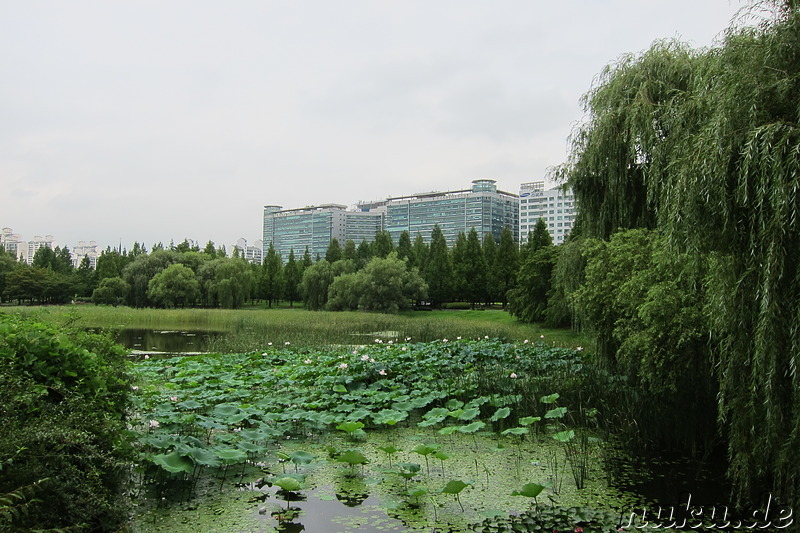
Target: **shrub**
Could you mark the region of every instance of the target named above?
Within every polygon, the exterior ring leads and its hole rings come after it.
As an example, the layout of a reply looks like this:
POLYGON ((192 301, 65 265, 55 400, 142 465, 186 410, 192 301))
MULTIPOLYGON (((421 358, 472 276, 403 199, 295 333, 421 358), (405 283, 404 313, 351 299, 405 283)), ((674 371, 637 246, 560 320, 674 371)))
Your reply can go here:
POLYGON ((0 483, 0 494, 13 492, 47 479, 37 490, 36 496, 43 503, 30 505, 26 512, 15 517, 15 527, 19 530, 84 526, 90 531, 109 531, 118 529, 128 516, 121 489, 127 474, 124 461, 127 448, 124 423, 130 386, 126 366, 124 350, 105 337, 81 332, 62 332, 55 328, 11 315, 0 315, 0 428, 0 462, 5 463, 0 483))

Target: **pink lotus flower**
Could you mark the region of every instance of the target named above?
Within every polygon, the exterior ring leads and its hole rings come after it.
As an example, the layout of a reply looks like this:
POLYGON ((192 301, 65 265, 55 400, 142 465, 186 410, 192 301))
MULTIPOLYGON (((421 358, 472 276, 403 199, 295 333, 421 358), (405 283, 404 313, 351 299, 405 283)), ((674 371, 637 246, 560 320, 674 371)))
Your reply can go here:
POLYGON ((339 366, 340 369, 346 369, 348 366, 348 364, 346 363, 341 363, 339 366))
POLYGON ((518 377, 516 373, 511 373, 509 377, 513 379, 516 379, 518 377))
POLYGON ((379 374, 383 376, 387 375, 387 372, 383 369, 382 368, 379 372, 379 374))
POLYGON ((158 421, 156 420, 150 420, 149 423, 149 427, 152 428, 158 428, 160 425, 158 421))
POLYGON ((312 360, 311 359, 307 359, 303 362, 306 364, 311 364, 312 362, 312 360))

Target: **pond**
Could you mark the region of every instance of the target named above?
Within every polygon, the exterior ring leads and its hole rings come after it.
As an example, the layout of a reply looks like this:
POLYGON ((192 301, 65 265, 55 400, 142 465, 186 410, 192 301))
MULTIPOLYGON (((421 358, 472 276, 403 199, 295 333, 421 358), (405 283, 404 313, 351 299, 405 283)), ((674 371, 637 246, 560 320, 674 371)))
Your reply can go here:
POLYGON ((117 333, 116 342, 131 350, 135 356, 144 354, 153 355, 195 354, 205 352, 208 342, 221 334, 217 332, 203 331, 187 331, 126 328, 121 330, 117 333))
MULTIPOLYGON (((578 395, 568 396, 571 378, 582 369, 580 352, 539 345, 513 344, 492 340, 393 344, 376 338, 375 344, 344 349, 300 350, 273 346, 257 352, 142 360, 135 365, 140 381, 137 397, 140 460, 137 531, 197 532, 294 531, 498 531, 474 528, 487 519, 499 527, 536 506, 542 514, 602 512, 602 523, 618 527, 624 511, 682 505, 686 492, 697 493, 692 505, 724 505, 725 485, 698 464, 668 460, 658 454, 637 461, 615 452, 611 443, 592 439, 593 433, 570 419, 591 411, 581 408, 578 395), (701 483, 713 490, 700 501, 701 483), (580 490, 576 472, 584 464, 580 490)), ((542 529, 552 531, 556 518, 588 532, 593 517, 537 516, 542 529)))

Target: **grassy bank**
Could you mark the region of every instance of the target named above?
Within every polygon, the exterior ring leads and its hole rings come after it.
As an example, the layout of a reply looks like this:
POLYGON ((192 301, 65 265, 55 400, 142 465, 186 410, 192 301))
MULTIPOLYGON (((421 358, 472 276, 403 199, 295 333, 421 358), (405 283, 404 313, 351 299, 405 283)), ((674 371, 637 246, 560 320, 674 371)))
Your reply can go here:
POLYGON ((391 315, 357 312, 313 312, 300 309, 256 309, 234 310, 208 309, 142 309, 85 305, 40 307, 33 306, 11 307, 0 307, 0 312, 18 313, 59 325, 92 328, 126 328, 215 331, 227 334, 215 339, 209 349, 217 351, 248 351, 261 349, 269 342, 275 344, 288 342, 296 346, 323 346, 372 342, 376 336, 387 340, 411 338, 416 341, 427 341, 444 338, 476 338, 485 336, 511 341, 543 338, 548 342, 567 347, 586 346, 588 342, 584 335, 568 330, 555 330, 518 322, 503 310, 452 310, 407 312, 397 315, 391 315))

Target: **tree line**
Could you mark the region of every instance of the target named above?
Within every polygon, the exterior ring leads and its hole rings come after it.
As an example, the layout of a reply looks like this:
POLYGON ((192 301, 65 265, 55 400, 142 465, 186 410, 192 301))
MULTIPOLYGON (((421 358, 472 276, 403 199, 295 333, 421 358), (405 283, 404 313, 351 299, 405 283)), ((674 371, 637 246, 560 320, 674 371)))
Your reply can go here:
POLYGON ((313 259, 307 247, 299 257, 292 249, 285 262, 270 243, 261 266, 248 263, 234 252, 233 258, 209 241, 203 249, 186 241, 168 247, 158 244, 149 253, 144 245, 135 242, 131 250, 106 248, 97 259, 96 269, 92 269, 88 258, 84 258, 78 268, 73 268, 68 248, 41 248, 36 252, 31 265, 16 262, 12 255, 0 253, 0 297, 7 301, 53 304, 65 303, 77 298, 101 304, 141 307, 185 307, 189 306, 237 308, 245 304, 263 302, 269 308, 279 302, 302 302, 307 309, 354 310, 393 312, 416 305, 425 305, 438 308, 456 301, 471 308, 498 303, 524 320, 539 320, 539 314, 529 310, 544 308, 546 294, 540 290, 529 290, 528 286, 549 278, 545 273, 531 273, 542 266, 539 259, 530 264, 528 260, 539 248, 554 249, 544 221, 540 222, 521 248, 516 244, 509 228, 504 229, 498 242, 491 233, 481 239, 474 229, 459 234, 455 243, 449 247, 439 226, 433 229, 429 244, 418 234, 412 242, 409 232, 403 232, 395 244, 387 231, 378 232, 372 242, 363 241, 357 245, 351 239, 342 244, 332 239, 324 256, 313 259))

